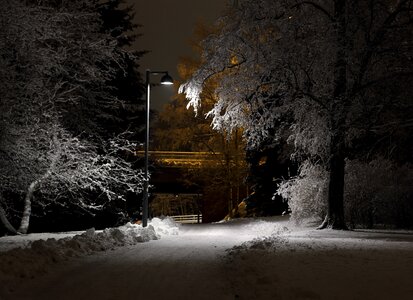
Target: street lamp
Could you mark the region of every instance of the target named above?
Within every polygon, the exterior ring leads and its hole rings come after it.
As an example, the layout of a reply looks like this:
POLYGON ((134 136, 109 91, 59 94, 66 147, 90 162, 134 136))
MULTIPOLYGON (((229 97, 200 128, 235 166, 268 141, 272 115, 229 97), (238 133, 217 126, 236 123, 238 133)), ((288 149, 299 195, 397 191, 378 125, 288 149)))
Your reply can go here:
POLYGON ((147 89, 146 96, 146 128, 145 150, 144 173, 145 180, 144 185, 144 191, 142 209, 142 226, 145 227, 147 226, 148 218, 148 194, 149 196, 148 190, 149 186, 148 165, 149 141, 149 131, 150 109, 150 75, 159 75, 163 74, 159 82, 163 85, 173 85, 173 78, 169 75, 167 71, 154 71, 146 70, 146 85, 147 89))

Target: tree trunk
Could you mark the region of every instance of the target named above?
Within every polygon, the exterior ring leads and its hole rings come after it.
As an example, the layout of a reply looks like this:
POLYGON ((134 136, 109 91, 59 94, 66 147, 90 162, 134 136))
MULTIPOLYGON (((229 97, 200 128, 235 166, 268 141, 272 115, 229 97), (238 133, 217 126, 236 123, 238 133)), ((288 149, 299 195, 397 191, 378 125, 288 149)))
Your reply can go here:
POLYGON ((61 149, 59 143, 55 134, 53 136, 53 143, 56 149, 55 153, 52 157, 52 159, 49 167, 45 174, 40 178, 36 180, 31 183, 26 194, 23 213, 19 229, 18 228, 18 233, 26 234, 28 230, 30 221, 31 213, 31 206, 32 208, 31 201, 32 197, 36 189, 42 181, 46 179, 51 175, 55 168, 58 160, 60 156, 61 149))
POLYGON ((27 233, 30 221, 31 211, 31 199, 36 189, 40 182, 40 179, 32 182, 29 187, 25 197, 24 207, 22 217, 18 231, 18 232, 22 234, 26 234, 27 233))
POLYGON ((335 229, 347 229, 345 224, 344 213, 344 184, 345 162, 345 126, 348 103, 347 92, 347 63, 346 10, 346 0, 334 0, 334 13, 336 36, 336 47, 337 47, 335 68, 334 73, 334 83, 333 100, 330 107, 330 124, 331 138, 330 142, 329 173, 328 196, 327 214, 325 219, 318 229, 330 228, 335 229))
POLYGON ((322 229, 326 228, 346 230, 347 229, 344 217, 344 191, 345 159, 343 141, 337 141, 339 137, 335 138, 332 138, 331 152, 329 162, 329 171, 328 194, 327 214, 325 220, 318 229, 322 229))
POLYGON ((18 234, 18 233, 15 228, 11 225, 7 218, 6 214, 3 208, 0 205, 0 220, 1 222, 9 232, 14 234, 18 234))

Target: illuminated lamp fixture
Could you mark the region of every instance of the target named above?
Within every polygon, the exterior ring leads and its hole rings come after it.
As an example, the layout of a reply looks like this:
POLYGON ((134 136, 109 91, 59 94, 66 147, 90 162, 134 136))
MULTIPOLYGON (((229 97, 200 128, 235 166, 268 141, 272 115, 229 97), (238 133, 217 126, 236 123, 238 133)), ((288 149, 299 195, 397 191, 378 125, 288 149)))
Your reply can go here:
POLYGON ((160 81, 161 84, 164 85, 172 85, 173 83, 173 78, 166 72, 167 73, 163 76, 162 77, 160 81))

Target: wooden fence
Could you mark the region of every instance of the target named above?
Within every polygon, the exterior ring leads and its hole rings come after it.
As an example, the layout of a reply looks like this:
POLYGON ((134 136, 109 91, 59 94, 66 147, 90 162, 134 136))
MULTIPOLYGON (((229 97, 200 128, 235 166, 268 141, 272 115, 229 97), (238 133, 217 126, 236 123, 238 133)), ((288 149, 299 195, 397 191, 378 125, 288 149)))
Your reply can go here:
POLYGON ((178 223, 193 224, 198 223, 202 223, 202 214, 197 215, 195 214, 193 215, 180 215, 170 216, 174 221, 178 223))

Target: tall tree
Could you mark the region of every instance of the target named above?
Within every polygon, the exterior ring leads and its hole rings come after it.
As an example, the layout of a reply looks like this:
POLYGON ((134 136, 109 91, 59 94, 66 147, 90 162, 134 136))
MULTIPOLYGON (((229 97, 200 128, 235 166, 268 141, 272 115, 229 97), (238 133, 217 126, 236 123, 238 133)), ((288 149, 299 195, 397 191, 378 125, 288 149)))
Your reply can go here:
MULTIPOLYGON (((217 96, 219 100, 209 114, 213 116, 214 128, 227 128, 244 127, 248 146, 256 149, 273 131, 275 141, 287 136, 300 152, 319 161, 327 168, 329 176, 328 208, 326 218, 320 228, 329 227, 339 229, 345 228, 343 204, 344 173, 345 161, 354 145, 361 140, 360 134, 367 131, 398 104, 411 109, 405 89, 410 90, 409 85, 405 85, 393 95, 391 86, 397 82, 406 84, 412 77, 411 40, 412 24, 412 1, 353 1, 347 0, 321 1, 273 1, 265 0, 253 1, 243 0, 221 20, 222 30, 204 40, 203 64, 181 88, 195 108, 199 106, 201 101, 200 94, 206 82, 212 78, 218 80, 217 96), (362 116, 371 115, 368 122, 363 122, 362 116), (359 139, 354 138, 357 131, 359 139)), ((392 120, 398 124, 406 124, 404 117, 392 120)))
MULTIPOLYGON (((186 180, 194 185, 198 185, 204 196, 204 216, 213 215, 212 204, 216 209, 216 217, 222 220, 222 212, 230 214, 240 201, 243 194, 240 190, 243 183, 246 171, 245 156, 245 146, 241 138, 241 130, 231 136, 225 130, 215 131, 210 126, 211 118, 206 118, 206 114, 213 106, 216 100, 214 93, 217 84, 212 81, 204 89, 202 95, 203 105, 195 116, 192 109, 186 109, 186 100, 183 95, 179 95, 171 102, 164 106, 163 110, 158 114, 157 119, 153 126, 153 145, 156 150, 202 152, 209 153, 210 164, 205 164, 201 167, 188 172, 186 180), (218 201, 215 195, 219 192, 223 193, 222 201, 218 201)), ((182 81, 188 80, 200 64, 199 60, 191 58, 182 58, 178 66, 178 71, 182 81)), ((196 26, 191 43, 193 49, 195 53, 201 52, 200 41, 216 30, 201 23, 196 26)))
POLYGON ((121 132, 127 128, 134 132, 133 139, 139 139, 143 134, 142 130, 144 118, 144 86, 143 81, 139 72, 139 60, 147 51, 130 50, 132 45, 141 35, 136 32, 141 26, 133 21, 135 15, 133 5, 127 5, 124 0, 108 0, 104 1, 96 1, 96 6, 102 21, 101 32, 109 34, 117 40, 118 46, 122 49, 128 49, 128 52, 123 52, 123 56, 125 68, 117 68, 117 73, 107 84, 112 87, 111 93, 122 101, 115 110, 116 116, 109 123, 106 128, 113 132, 117 127, 121 132))
POLYGON ((123 135, 114 135, 110 138, 102 139, 99 129, 101 125, 94 116, 121 101, 110 92, 112 87, 107 85, 126 64, 127 52, 119 47, 116 39, 101 30, 101 20, 93 1, 29 1, 10 0, 1 3, 1 13, 2 31, 0 35, 1 51, 0 65, 2 82, 1 95, 1 121, 0 144, 1 164, 0 205, 4 207, 0 211, 1 219, 10 230, 6 215, 15 210, 23 210, 18 231, 24 234, 28 230, 33 197, 37 194, 37 204, 46 207, 53 203, 66 207, 76 206, 85 211, 93 213, 113 201, 123 200, 128 191, 137 193, 141 190, 142 176, 139 170, 134 170, 131 163, 122 158, 126 152, 131 152, 134 147, 123 135), (17 200, 24 194, 23 206, 17 200))

